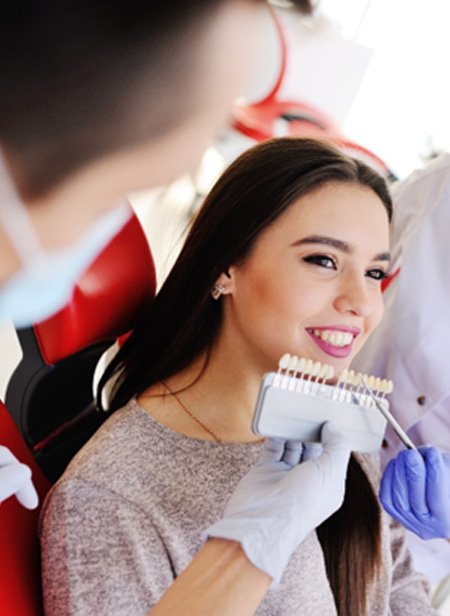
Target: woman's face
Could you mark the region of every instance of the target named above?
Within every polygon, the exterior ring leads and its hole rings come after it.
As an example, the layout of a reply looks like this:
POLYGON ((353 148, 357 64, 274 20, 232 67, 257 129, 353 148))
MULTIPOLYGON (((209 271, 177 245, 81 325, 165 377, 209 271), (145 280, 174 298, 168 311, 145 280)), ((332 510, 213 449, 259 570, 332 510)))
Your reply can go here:
POLYGON ((226 279, 227 294, 224 298, 224 332, 229 334, 237 356, 250 358, 263 370, 274 370, 284 352, 333 365, 337 373, 348 366, 381 319, 383 311, 381 283, 387 269, 389 256, 389 224, 386 210, 380 198, 369 188, 357 185, 333 182, 297 200, 271 225, 260 234, 245 262, 229 269, 230 280, 226 279))

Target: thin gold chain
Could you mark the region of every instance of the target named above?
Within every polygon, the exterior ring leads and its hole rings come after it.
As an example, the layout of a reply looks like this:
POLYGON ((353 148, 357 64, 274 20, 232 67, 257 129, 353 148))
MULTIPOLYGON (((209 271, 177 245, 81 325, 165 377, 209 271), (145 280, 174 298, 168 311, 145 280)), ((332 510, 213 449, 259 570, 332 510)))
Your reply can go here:
POLYGON ((221 439, 209 428, 190 411, 183 402, 180 398, 169 386, 164 380, 161 380, 161 383, 167 390, 175 399, 186 413, 199 425, 208 433, 211 435, 216 442, 221 443, 221 439))

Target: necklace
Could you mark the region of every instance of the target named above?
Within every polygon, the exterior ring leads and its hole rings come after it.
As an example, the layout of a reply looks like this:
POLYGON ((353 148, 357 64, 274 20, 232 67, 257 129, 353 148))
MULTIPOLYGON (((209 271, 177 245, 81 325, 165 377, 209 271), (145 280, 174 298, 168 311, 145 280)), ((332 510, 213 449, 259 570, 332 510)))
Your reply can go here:
POLYGON ((161 383, 166 390, 170 393, 179 404, 184 411, 199 425, 208 433, 211 435, 216 442, 221 443, 221 439, 209 428, 201 421, 188 409, 180 398, 169 386, 164 380, 161 380, 161 383))

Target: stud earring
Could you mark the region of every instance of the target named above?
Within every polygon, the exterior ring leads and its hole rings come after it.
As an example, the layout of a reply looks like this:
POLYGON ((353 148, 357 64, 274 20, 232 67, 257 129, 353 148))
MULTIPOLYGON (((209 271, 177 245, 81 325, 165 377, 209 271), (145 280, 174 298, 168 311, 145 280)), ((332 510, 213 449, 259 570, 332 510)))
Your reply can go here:
POLYGON ((211 291, 211 295, 214 300, 215 300, 219 299, 226 289, 225 288, 222 284, 218 283, 216 283, 212 289, 211 291))

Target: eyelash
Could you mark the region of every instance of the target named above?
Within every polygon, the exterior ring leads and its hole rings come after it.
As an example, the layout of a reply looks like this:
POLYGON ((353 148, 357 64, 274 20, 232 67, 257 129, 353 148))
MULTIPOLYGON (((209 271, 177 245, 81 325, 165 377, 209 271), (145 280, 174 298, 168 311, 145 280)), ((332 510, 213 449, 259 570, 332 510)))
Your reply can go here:
POLYGON ((335 260, 331 257, 326 255, 318 254, 316 255, 312 255, 302 258, 306 263, 310 263, 328 269, 338 269, 335 260), (330 263, 334 266, 332 268, 325 265, 325 262, 330 263))
MULTIPOLYGON (((337 269, 337 265, 334 259, 327 255, 313 255, 303 258, 303 261, 328 269, 337 269), (333 267, 330 267, 324 263, 331 263, 333 267)), ((383 280, 388 277, 386 272, 379 268, 374 268, 366 271, 366 276, 378 282, 383 280)))
POLYGON ((386 272, 381 269, 377 268, 373 268, 375 269, 367 270, 369 271, 365 274, 370 278, 374 279, 376 281, 380 281, 380 282, 386 279, 388 275, 387 274, 386 272), (370 275, 369 276, 370 272, 376 272, 378 276, 374 276, 370 275))

